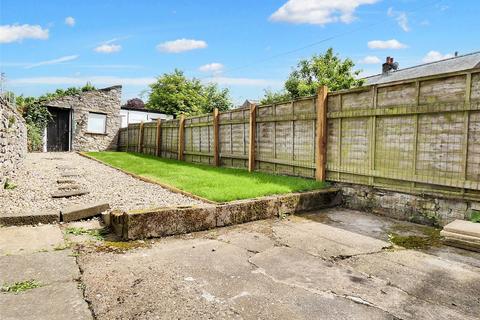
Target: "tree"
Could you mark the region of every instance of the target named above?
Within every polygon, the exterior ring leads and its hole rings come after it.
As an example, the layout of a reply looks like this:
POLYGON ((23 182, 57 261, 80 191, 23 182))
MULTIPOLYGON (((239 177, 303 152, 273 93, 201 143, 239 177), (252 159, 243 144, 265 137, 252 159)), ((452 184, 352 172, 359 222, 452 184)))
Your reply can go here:
POLYGON ((230 108, 232 104, 230 100, 228 88, 221 90, 214 84, 203 85, 198 79, 187 79, 182 71, 176 69, 171 73, 166 73, 157 78, 156 82, 150 85, 150 89, 148 101, 146 105, 147 109, 157 110, 167 114, 180 115, 180 114, 193 115, 211 112, 215 108, 222 110, 226 110, 230 108))
POLYGON ((278 99, 293 98, 297 98, 316 94, 319 86, 326 85, 330 91, 334 91, 356 87, 363 85, 364 81, 357 78, 361 70, 353 71, 355 65, 351 59, 347 58, 343 60, 334 53, 332 48, 329 48, 324 54, 314 55, 309 59, 300 60, 295 69, 290 74, 284 85, 286 92, 274 94, 270 92, 266 92, 264 100, 268 100, 272 102, 278 102, 278 99))
POLYGON ((133 109, 144 109, 145 105, 143 101, 139 98, 132 98, 134 99, 129 99, 126 104, 126 107, 133 109))

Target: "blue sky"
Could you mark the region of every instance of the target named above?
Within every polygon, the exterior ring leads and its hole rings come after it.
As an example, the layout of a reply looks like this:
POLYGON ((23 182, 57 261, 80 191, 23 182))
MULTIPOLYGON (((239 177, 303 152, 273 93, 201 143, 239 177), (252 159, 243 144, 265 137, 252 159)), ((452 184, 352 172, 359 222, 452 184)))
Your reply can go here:
POLYGON ((394 56, 401 68, 448 57, 456 51, 462 54, 479 50, 478 35, 480 28, 480 1, 458 0, 419 1, 409 0, 223 0, 130 1, 124 0, 108 1, 0 0, 0 70, 6 74, 5 88, 18 94, 37 95, 60 88, 83 85, 87 80, 99 88, 122 83, 124 100, 138 96, 146 90, 155 77, 178 68, 185 71, 188 76, 216 82, 221 86, 230 88, 233 100, 238 104, 247 98, 256 99, 261 97, 265 89, 279 89, 298 60, 322 52, 331 46, 342 57, 350 57, 365 75, 377 73, 386 56, 394 56))

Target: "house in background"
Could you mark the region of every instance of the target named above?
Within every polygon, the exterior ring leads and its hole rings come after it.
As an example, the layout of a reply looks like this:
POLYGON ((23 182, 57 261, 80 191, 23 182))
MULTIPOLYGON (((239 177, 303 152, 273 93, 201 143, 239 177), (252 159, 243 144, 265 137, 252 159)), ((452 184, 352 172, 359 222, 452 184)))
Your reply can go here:
POLYGON ((77 94, 61 97, 50 101, 45 105, 51 114, 52 118, 44 132, 43 141, 43 151, 98 151, 110 149, 116 149, 118 133, 121 123, 120 112, 121 96, 122 86, 113 86, 107 88, 82 92, 77 94))
POLYGON ((173 119, 173 116, 162 113, 158 111, 146 109, 144 104, 142 100, 137 98, 133 98, 135 99, 128 100, 126 104, 122 106, 120 111, 121 117, 121 127, 124 128, 131 124, 143 122, 151 122, 160 119, 164 120, 173 119))
POLYGON ((382 73, 364 78, 365 80, 365 85, 377 85, 386 83, 397 82, 410 79, 427 77, 439 74, 453 73, 480 68, 480 52, 475 52, 463 55, 459 55, 456 53, 454 57, 449 58, 416 66, 400 69, 398 63, 394 62, 393 57, 387 57, 386 62, 382 64, 382 73))

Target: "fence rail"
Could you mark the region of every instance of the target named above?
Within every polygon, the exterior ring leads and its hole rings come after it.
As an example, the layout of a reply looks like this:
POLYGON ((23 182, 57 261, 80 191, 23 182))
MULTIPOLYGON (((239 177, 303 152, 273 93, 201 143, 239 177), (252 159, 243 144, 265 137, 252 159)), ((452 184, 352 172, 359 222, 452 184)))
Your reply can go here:
POLYGON ((457 197, 480 200, 480 70, 469 71, 401 82, 327 93, 326 88, 321 88, 318 95, 278 104, 256 106, 199 116, 162 121, 155 123, 135 124, 120 130, 119 139, 119 151, 133 151, 191 162, 261 171, 335 181, 370 185, 393 190, 421 193, 446 194, 457 197))

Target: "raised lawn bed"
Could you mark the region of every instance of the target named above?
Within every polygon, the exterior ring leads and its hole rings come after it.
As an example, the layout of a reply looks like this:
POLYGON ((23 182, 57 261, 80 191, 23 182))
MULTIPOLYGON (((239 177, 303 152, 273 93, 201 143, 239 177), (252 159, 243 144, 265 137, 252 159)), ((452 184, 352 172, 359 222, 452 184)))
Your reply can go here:
POLYGON ((120 152, 89 152, 85 154, 112 166, 123 170, 176 188, 206 199, 217 202, 226 202, 278 194, 316 190, 327 187, 326 183, 308 179, 255 172, 250 174, 247 170, 213 167, 208 165, 194 164, 181 161, 160 158, 143 154, 120 152))

